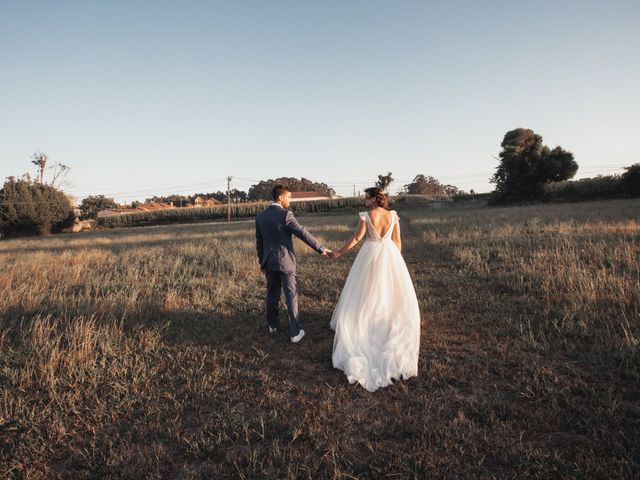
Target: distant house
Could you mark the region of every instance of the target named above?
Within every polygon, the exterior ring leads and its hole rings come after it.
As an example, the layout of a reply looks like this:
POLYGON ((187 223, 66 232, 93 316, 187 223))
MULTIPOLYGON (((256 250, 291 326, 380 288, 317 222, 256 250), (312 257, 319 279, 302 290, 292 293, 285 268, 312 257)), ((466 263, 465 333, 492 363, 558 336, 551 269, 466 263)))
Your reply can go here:
POLYGON ((172 204, 160 203, 155 202, 153 203, 148 203, 137 205, 139 206, 134 209, 130 209, 130 210, 145 211, 149 211, 169 209, 175 208, 172 204))
POLYGON ((159 210, 170 209, 176 208, 170 204, 154 202, 155 203, 149 203, 141 204, 135 208, 121 208, 107 209, 97 212, 97 218, 101 218, 114 216, 126 214, 143 212, 159 210))
POLYGON ((213 198, 209 198, 198 196, 194 199, 193 204, 193 206, 198 207, 208 207, 213 206, 220 205, 223 203, 213 198))
POLYGON ((116 216, 127 213, 131 213, 135 210, 133 209, 114 208, 112 209, 108 209, 102 210, 97 212, 97 218, 102 218, 116 216))
POLYGON ((309 192, 291 192, 291 201, 294 202, 306 201, 323 200, 327 200, 333 198, 329 195, 321 192, 314 191, 309 192))

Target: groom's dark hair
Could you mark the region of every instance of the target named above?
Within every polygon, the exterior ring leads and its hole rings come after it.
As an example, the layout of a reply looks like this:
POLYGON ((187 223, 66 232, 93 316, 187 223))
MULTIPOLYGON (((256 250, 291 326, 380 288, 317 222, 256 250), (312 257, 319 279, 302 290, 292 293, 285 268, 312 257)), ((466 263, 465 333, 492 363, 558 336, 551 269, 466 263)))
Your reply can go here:
POLYGON ((273 201, 277 201, 280 196, 286 192, 290 192, 290 191, 289 187, 282 185, 278 184, 273 187, 272 191, 272 195, 273 201))

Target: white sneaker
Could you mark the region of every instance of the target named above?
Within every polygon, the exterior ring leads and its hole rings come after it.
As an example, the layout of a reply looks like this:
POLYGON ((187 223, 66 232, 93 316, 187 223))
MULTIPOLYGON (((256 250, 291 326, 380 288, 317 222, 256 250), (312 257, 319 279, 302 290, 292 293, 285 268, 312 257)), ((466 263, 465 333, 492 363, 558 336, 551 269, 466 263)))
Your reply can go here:
POLYGON ((305 331, 302 329, 300 329, 299 334, 293 337, 291 337, 291 342, 294 343, 298 343, 305 335, 305 331))
POLYGON ((277 331, 277 328, 273 327, 270 327, 269 325, 269 333, 271 334, 277 331))

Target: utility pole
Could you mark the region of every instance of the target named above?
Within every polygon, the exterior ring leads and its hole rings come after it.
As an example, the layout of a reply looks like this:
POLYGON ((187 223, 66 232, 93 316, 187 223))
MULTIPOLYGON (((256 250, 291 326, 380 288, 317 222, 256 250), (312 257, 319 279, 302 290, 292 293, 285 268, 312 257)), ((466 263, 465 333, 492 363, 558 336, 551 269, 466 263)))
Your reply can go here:
POLYGON ((356 197, 356 187, 354 183, 353 186, 353 196, 356 197))
POLYGON ((228 223, 230 223, 231 219, 231 206, 230 199, 231 187, 231 183, 232 177, 228 175, 227 179, 228 183, 227 195, 228 215, 228 223))

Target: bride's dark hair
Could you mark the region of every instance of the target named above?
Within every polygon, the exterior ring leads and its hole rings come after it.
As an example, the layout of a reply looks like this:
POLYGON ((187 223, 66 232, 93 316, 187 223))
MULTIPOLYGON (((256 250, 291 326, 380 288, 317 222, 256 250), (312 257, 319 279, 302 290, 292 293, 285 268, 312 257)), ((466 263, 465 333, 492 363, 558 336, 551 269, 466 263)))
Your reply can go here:
POLYGON ((390 210, 387 194, 383 190, 378 187, 371 187, 366 189, 365 190, 365 194, 370 198, 375 199, 377 205, 382 208, 390 210))

